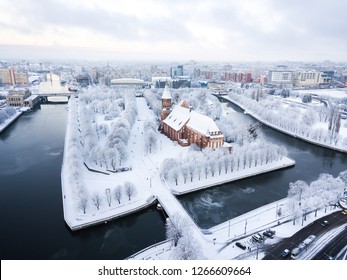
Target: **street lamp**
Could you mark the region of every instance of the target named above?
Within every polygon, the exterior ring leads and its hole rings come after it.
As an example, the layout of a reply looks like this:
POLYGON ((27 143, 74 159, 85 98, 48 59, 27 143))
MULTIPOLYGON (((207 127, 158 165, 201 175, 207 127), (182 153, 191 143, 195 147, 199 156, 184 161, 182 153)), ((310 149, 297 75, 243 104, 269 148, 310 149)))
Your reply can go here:
POLYGON ((229 227, 228 228, 228 238, 230 238, 230 219, 228 218, 229 227))

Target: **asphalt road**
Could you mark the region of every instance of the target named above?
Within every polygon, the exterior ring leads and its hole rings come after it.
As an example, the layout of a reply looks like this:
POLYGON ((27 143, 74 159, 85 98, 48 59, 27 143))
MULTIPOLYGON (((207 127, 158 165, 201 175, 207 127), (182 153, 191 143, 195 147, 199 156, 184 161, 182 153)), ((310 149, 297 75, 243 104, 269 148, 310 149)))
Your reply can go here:
MULTIPOLYGON (((285 249, 289 249, 290 251, 298 245, 306 238, 310 235, 316 235, 317 238, 332 229, 347 223, 347 215, 342 215, 342 211, 338 211, 313 222, 305 227, 301 230, 289 238, 284 239, 280 242, 271 246, 266 248, 266 254, 263 260, 289 260, 291 259, 290 255, 284 258, 281 256, 281 252, 285 249), (325 220, 329 220, 329 225, 324 227, 320 224, 325 220)), ((337 253, 345 247, 347 243, 347 230, 345 230, 325 246, 325 248, 316 255, 315 259, 326 259, 330 256, 335 257, 337 253)), ((301 219, 296 222, 301 222, 301 219)))

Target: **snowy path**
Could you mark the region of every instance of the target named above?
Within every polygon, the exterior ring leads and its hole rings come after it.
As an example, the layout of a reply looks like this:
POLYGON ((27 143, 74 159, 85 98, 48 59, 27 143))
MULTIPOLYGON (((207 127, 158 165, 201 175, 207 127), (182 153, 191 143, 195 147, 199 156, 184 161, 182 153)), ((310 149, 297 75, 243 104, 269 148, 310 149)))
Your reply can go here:
MULTIPOLYGON (((189 226, 195 239, 200 243, 208 241, 202 233, 200 229, 191 218, 189 215, 169 189, 166 183, 160 177, 157 165, 153 161, 144 151, 144 141, 143 139, 144 135, 143 127, 144 121, 152 116, 154 117, 152 112, 147 106, 145 99, 141 98, 137 98, 138 119, 133 128, 131 141, 134 143, 132 152, 130 151, 134 160, 133 163, 133 170, 138 170, 137 174, 141 179, 145 186, 150 189, 150 190, 165 210, 169 217, 170 216, 177 214, 183 219, 187 221, 187 226, 189 226), (141 116, 147 116, 142 120, 141 116)), ((204 244, 203 248, 205 248, 207 244, 204 244)), ((211 241, 207 243, 213 243, 211 241)))

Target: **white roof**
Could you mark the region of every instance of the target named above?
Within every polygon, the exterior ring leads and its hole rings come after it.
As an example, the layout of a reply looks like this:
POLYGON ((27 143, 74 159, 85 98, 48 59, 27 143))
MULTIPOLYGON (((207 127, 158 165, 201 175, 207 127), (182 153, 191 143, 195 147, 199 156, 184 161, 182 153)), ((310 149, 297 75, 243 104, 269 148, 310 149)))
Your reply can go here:
POLYGON ((197 131, 206 136, 210 136, 211 131, 212 132, 220 132, 219 128, 217 126, 213 120, 213 119, 209 117, 193 111, 189 114, 191 114, 191 116, 187 124, 187 127, 197 131))
POLYGON ((166 84, 162 95, 162 99, 172 99, 171 94, 169 90, 168 85, 166 84))
POLYGON ((111 80, 111 84, 143 84, 144 82, 145 81, 141 79, 125 78, 121 78, 119 79, 113 79, 111 80))
POLYGON ((180 130, 187 122, 189 120, 190 116, 190 110, 187 108, 180 106, 175 106, 172 111, 169 115, 163 122, 165 123, 171 127, 176 131, 180 130))
MULTIPOLYGON (((169 115, 163 122, 168 125, 176 131, 180 130, 185 124, 190 128, 206 136, 211 136, 210 134, 213 132, 220 132, 219 128, 218 128, 213 119, 209 117, 196 112, 182 106, 176 105, 172 111, 169 115)), ((216 135, 216 137, 224 137, 221 133, 220 135, 216 135)))

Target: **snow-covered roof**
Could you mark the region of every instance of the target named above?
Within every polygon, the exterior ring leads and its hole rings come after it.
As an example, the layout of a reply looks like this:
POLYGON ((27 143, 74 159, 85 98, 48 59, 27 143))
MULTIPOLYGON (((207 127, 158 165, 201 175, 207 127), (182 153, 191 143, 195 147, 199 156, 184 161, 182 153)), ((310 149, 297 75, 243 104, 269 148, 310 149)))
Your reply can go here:
POLYGON ((111 84, 143 84, 144 82, 145 81, 141 79, 125 78, 121 78, 119 79, 113 79, 111 80, 111 84))
POLYGON ((213 120, 213 119, 207 116, 201 114, 194 111, 190 112, 191 116, 187 124, 187 127, 197 131, 206 136, 211 136, 209 135, 213 132, 220 132, 219 128, 217 126, 213 120))
POLYGON ((172 99, 171 94, 169 90, 169 88, 167 84, 166 84, 162 95, 162 99, 172 99))
POLYGON ((25 101, 33 100, 39 97, 38 95, 31 95, 24 100, 25 101))
POLYGON ((221 132, 215 123, 212 118, 191 110, 188 108, 182 106, 182 104, 187 104, 184 102, 180 102, 181 105, 176 105, 172 111, 169 115, 163 122, 168 125, 176 131, 180 130, 185 124, 190 128, 206 136, 215 137, 224 137, 218 133, 221 132), (214 132, 219 134, 218 135, 210 135, 214 132))
POLYGON ((180 130, 188 121, 190 118, 190 110, 187 108, 180 106, 175 106, 170 114, 163 122, 167 124, 167 125, 171 127, 176 131, 180 130))

